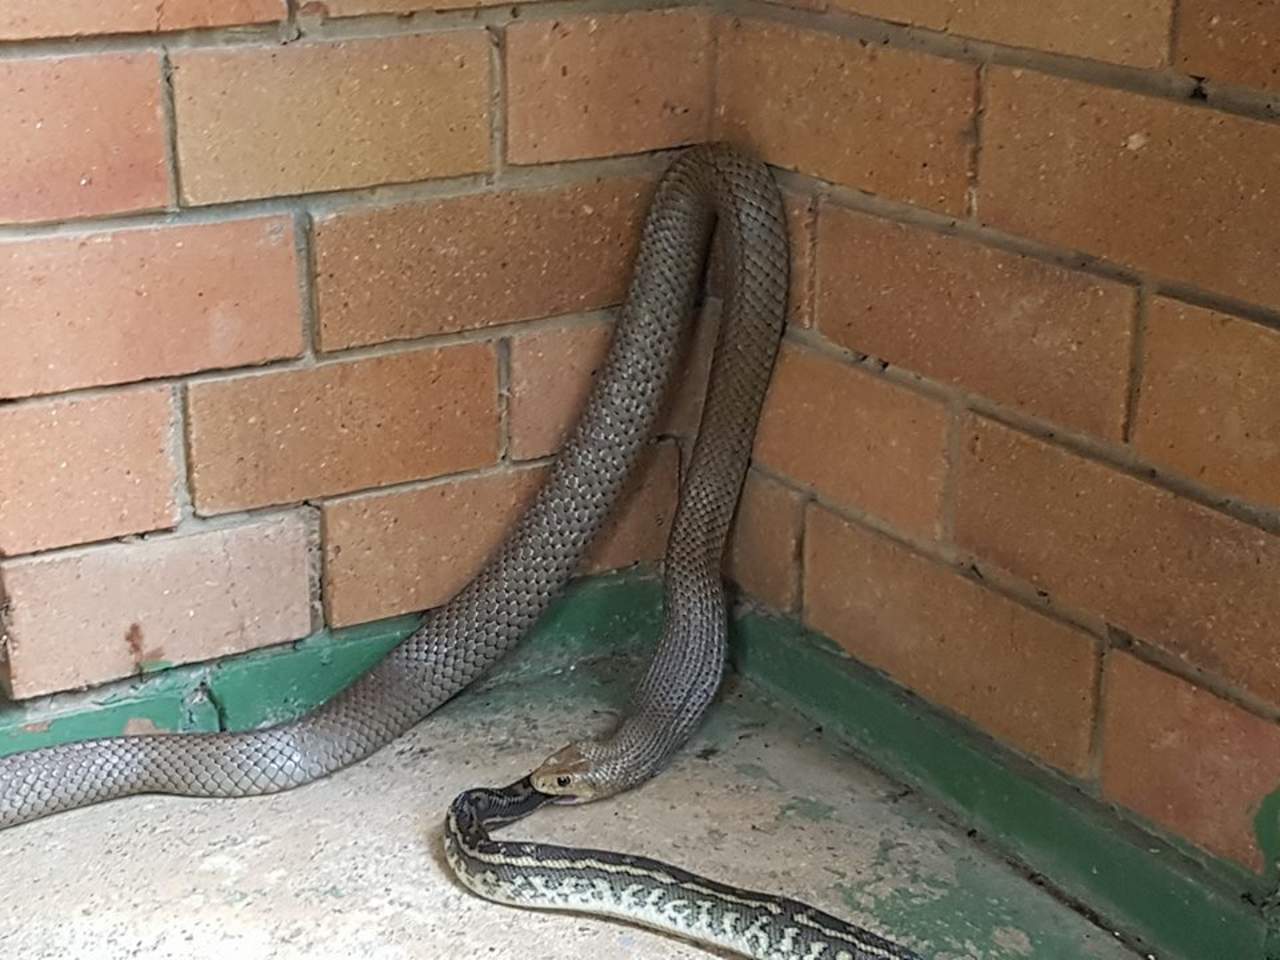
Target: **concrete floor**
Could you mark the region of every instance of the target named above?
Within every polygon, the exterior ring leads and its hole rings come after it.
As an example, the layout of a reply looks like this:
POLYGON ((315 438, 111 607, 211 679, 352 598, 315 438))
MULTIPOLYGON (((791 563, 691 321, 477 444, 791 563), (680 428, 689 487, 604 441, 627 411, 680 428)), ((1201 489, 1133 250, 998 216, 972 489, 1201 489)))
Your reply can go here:
MULTIPOLYGON (((136 797, 0 832, 0 955, 28 960, 144 958, 198 960, 493 957, 525 960, 707 957, 700 948, 610 921, 516 910, 481 901, 457 885, 442 858, 440 823, 451 796, 470 785, 509 783, 570 738, 608 724, 608 710, 623 703, 635 665, 610 659, 551 676, 471 691, 364 764, 285 795, 229 801, 136 797)), ((1134 954, 934 816, 925 803, 862 765, 810 726, 762 700, 754 690, 731 681, 698 737, 660 777, 628 795, 590 806, 545 810, 506 832, 510 836, 613 848, 655 856, 739 885, 785 893, 884 932, 935 959, 1133 960, 1134 954)))

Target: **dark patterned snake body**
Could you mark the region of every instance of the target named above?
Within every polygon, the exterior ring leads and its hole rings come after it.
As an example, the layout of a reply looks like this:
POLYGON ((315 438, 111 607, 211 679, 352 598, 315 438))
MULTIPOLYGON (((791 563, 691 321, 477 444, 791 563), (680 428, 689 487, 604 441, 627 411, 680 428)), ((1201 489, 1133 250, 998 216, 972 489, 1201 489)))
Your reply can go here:
MULTIPOLYGON (((633 470, 660 412, 689 320, 699 297, 713 232, 722 240, 726 292, 722 319, 698 433, 664 560, 664 628, 655 653, 620 725, 606 738, 570 745, 512 791, 467 791, 451 806, 446 845, 458 876, 481 895, 493 896, 480 871, 467 868, 498 849, 483 832, 486 824, 528 813, 554 795, 563 802, 591 800, 627 789, 654 775, 695 729, 719 685, 725 660, 727 614, 719 568, 783 327, 788 285, 787 236, 781 198, 767 167, 723 145, 703 145, 686 151, 663 176, 647 216, 629 290, 603 367, 543 486, 481 571, 448 603, 425 614, 417 630, 341 694, 297 720, 249 732, 115 737, 50 747, 0 758, 0 828, 112 798, 144 793, 235 798, 286 790, 339 770, 394 740, 482 675, 529 631, 573 575, 633 470)), ((910 954, 849 926, 869 950, 822 953, 809 939, 804 952, 747 953, 763 957, 911 958, 910 954)), ((667 872, 677 894, 682 876, 731 895, 762 897, 712 883, 650 861, 622 860, 667 872)), ((519 864, 506 863, 503 876, 519 875, 519 864)), ((525 881, 536 882, 538 875, 526 867, 525 881)))

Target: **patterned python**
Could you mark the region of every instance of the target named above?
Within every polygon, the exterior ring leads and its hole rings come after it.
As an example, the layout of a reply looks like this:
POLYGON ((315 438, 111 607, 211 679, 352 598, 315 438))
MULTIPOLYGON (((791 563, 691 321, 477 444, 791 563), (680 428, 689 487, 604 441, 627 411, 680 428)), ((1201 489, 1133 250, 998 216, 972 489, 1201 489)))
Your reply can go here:
POLYGON ((689 738, 719 685, 725 654, 726 612, 719 567, 784 322, 789 257, 781 198, 767 168, 723 145, 701 145, 678 159, 661 180, 647 219, 627 299, 604 364, 579 418, 532 502, 480 572, 447 604, 426 613, 413 633, 342 693, 297 720, 249 732, 111 737, 0 757, 0 828, 102 801, 143 793, 235 798, 288 790, 357 762, 405 732, 482 675, 527 633, 566 585, 607 517, 655 424, 702 281, 713 231, 719 224, 725 260, 726 302, 700 429, 666 554, 664 635, 623 722, 610 737, 571 745, 549 759, 532 777, 501 791, 469 790, 454 801, 448 817, 447 846, 459 876, 480 894, 554 908, 583 897, 603 913, 614 913, 760 957, 912 960, 913 955, 861 930, 793 902, 727 887, 639 857, 488 841, 485 826, 518 818, 547 802, 580 802, 609 795, 647 780, 689 738), (644 884, 648 898, 629 912, 622 901, 644 884), (613 876, 594 899, 583 883, 613 876), (680 897, 701 904, 681 922, 680 897))

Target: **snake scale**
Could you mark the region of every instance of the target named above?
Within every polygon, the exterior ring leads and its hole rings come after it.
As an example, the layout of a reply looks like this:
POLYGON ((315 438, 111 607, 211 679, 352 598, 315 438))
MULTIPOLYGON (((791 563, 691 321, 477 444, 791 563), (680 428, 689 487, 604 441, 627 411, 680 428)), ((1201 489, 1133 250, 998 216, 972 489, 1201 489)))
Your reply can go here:
POLYGON ((725 303, 701 421, 664 560, 664 628, 653 657, 619 726, 608 737, 580 741, 551 756, 534 774, 502 790, 474 789, 455 798, 446 819, 446 853, 461 881, 483 897, 526 906, 580 910, 622 917, 756 957, 843 960, 916 960, 915 955, 861 929, 790 900, 730 887, 645 858, 549 845, 492 842, 486 829, 518 819, 549 802, 586 802, 630 788, 653 776, 692 733, 718 688, 725 660, 727 613, 720 564, 785 320, 789 260, 782 200, 767 167, 723 144, 703 144, 682 154, 661 179, 645 222, 631 283, 605 359, 578 419, 529 505, 477 575, 447 603, 424 614, 416 630, 344 691, 299 719, 248 732, 110 737, 49 747, 0 758, 0 828, 106 800, 144 793, 236 798, 288 790, 355 763, 398 737, 480 677, 529 631, 567 584, 616 502, 656 423, 702 283, 713 235, 721 237, 726 277, 725 303))

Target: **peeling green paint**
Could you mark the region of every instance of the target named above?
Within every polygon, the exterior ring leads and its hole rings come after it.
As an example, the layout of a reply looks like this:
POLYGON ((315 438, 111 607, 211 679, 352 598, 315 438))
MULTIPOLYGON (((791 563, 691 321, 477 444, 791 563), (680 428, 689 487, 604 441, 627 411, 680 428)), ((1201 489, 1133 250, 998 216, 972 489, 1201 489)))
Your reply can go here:
POLYGON ((836 812, 836 808, 820 801, 805 797, 796 797, 791 800, 780 809, 779 816, 784 817, 796 816, 810 821, 819 822, 830 819, 836 812))
POLYGON ((1193 862, 1172 846, 1129 827, 1092 800, 1051 781, 1050 777, 979 739, 962 726, 848 658, 833 645, 789 621, 748 613, 735 618, 732 647, 735 666, 753 681, 839 733, 887 771, 944 801, 960 818, 1053 883, 1166 956, 1196 960, 1262 957, 1266 930, 1260 910, 1244 900, 1246 879, 1231 867, 1193 862))

